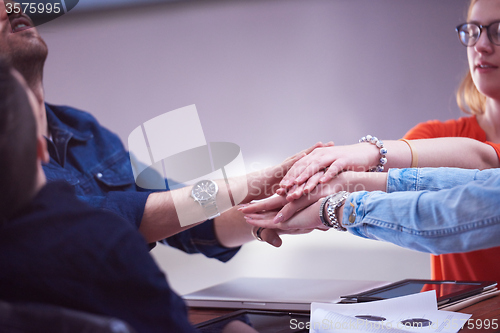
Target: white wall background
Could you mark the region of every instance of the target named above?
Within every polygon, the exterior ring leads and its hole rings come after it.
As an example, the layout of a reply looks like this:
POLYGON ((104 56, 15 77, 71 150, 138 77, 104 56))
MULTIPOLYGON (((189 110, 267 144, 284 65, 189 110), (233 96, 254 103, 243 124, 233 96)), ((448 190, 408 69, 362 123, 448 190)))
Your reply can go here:
MULTIPOLYGON (((463 21, 467 4, 465 0, 200 0, 107 10, 103 12, 73 12, 38 28, 50 47, 45 76, 47 99, 51 103, 67 104, 89 111, 126 142, 129 133, 141 123, 165 112, 196 103, 207 141, 226 141, 239 143, 249 172, 275 163, 318 141, 333 141, 337 144, 355 143, 362 135, 371 134, 383 139, 398 139, 416 123, 432 119, 447 119, 462 116, 454 101, 454 92, 466 68, 465 48, 459 44, 454 27, 463 21)), ((164 246, 158 246, 152 253, 166 273, 173 288, 182 293, 237 276, 276 276, 351 279, 395 280, 412 277, 427 278, 430 274, 428 255, 331 231, 286 238, 282 248, 275 249, 263 243, 248 244, 227 265, 196 255, 188 255, 164 246)))

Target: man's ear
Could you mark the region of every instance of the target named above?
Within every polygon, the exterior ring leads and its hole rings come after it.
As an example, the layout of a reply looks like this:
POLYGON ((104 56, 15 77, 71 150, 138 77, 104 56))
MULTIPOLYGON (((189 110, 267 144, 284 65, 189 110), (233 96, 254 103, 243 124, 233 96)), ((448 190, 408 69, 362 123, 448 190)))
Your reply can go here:
POLYGON ((45 164, 49 163, 50 159, 50 156, 47 149, 47 145, 46 138, 40 135, 37 139, 37 159, 42 162, 41 163, 45 164))

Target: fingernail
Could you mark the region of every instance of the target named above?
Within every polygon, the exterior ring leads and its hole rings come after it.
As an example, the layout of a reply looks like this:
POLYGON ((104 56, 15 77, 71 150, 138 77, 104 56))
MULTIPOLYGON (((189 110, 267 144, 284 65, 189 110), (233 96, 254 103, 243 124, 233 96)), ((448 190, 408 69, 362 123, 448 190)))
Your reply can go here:
POLYGON ((240 207, 236 209, 239 211, 241 211, 248 206, 250 205, 248 204, 242 204, 238 205, 240 207))
POLYGON ((280 245, 281 245, 279 240, 278 238, 274 238, 271 242, 272 245, 276 247, 280 247, 280 245))
POLYGON ((284 214, 280 213, 274 218, 274 223, 277 224, 283 222, 283 215, 284 214))
POLYGON ((252 217, 246 215, 242 216, 247 220, 252 220, 252 217))
POLYGON ((322 183, 326 181, 326 177, 321 177, 319 180, 320 183, 322 183))

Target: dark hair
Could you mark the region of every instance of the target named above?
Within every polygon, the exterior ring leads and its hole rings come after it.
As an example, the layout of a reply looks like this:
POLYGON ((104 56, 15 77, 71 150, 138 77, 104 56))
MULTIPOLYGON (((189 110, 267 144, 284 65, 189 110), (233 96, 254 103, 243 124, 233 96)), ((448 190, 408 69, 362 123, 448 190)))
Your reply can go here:
POLYGON ((0 221, 8 219, 31 200, 34 194, 37 169, 37 128, 35 118, 25 89, 13 74, 12 69, 5 60, 0 58, 0 185, 0 221))

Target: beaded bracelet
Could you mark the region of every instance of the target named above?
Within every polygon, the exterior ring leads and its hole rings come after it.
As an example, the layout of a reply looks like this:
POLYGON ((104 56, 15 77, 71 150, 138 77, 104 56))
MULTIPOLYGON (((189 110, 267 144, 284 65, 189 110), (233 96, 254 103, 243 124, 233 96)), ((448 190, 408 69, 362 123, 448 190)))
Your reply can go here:
POLYGON ((384 166, 387 162, 386 154, 388 153, 387 149, 385 148, 384 147, 383 142, 381 141, 377 138, 370 135, 366 135, 368 136, 363 137, 359 140, 360 144, 362 142, 367 142, 372 144, 381 150, 379 150, 381 157, 379 160, 379 164, 376 167, 369 170, 371 172, 380 172, 384 171, 384 166))

